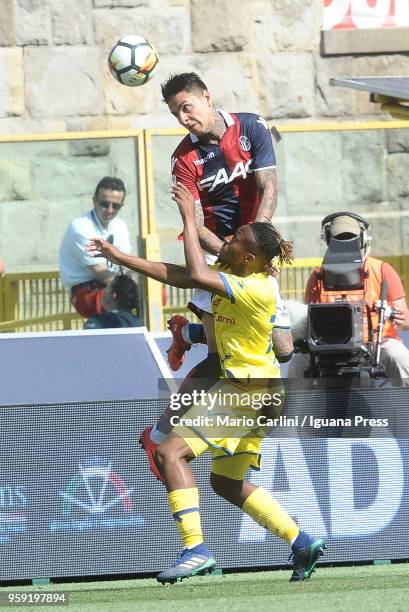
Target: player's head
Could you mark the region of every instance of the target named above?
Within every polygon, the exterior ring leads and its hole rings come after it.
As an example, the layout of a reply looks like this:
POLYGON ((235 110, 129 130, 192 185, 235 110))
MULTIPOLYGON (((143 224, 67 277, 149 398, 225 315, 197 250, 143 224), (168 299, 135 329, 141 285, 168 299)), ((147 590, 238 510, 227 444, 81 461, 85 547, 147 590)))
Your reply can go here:
POLYGON ((100 180, 96 187, 93 199, 95 212, 99 220, 104 227, 107 227, 109 223, 118 213, 124 204, 125 194, 125 187, 123 182, 120 178, 106 176, 100 180))
POLYGON ((265 270, 266 266, 275 258, 279 259, 281 263, 285 262, 290 263, 293 258, 293 252, 292 243, 284 240, 278 230, 269 223, 261 222, 256 222, 251 224, 245 225, 239 228, 231 239, 227 240, 221 249, 219 255, 219 263, 229 266, 234 273, 240 274, 244 273, 246 274, 265 270))
POLYGON ((124 274, 115 276, 112 282, 107 287, 104 293, 103 301, 103 305, 106 311, 119 310, 130 312, 134 310, 138 311, 139 303, 137 283, 128 275, 124 274))
POLYGON ((205 84, 197 74, 192 72, 171 75, 165 83, 161 85, 163 98, 169 109, 181 125, 197 136, 207 133, 214 122, 214 109, 212 97, 205 84))

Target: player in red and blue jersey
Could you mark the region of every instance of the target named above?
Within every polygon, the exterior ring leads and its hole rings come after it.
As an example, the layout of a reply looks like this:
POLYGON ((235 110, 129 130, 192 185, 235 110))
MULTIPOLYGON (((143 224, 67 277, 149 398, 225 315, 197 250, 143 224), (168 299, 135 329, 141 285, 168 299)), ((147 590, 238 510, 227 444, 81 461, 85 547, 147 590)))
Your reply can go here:
MULTIPOLYGON (((182 73, 170 77, 162 86, 163 98, 172 113, 189 132, 172 155, 172 177, 174 183, 181 182, 188 188, 195 200, 200 244, 207 255, 207 263, 212 263, 223 245, 224 240, 233 234, 243 224, 255 221, 270 222, 276 207, 277 197, 276 162, 270 132, 264 119, 253 113, 242 113, 232 114, 215 108, 212 97, 205 84, 196 73, 182 73)), ((185 351, 190 349, 191 344, 200 341, 201 328, 186 324, 186 319, 177 314, 168 324, 175 339, 167 355, 172 370, 179 369, 183 361, 185 351)), ((194 295, 190 305, 202 320, 210 354, 216 353, 209 293, 198 290, 194 295)))
MULTIPOLYGON (((259 219, 259 207, 264 197, 263 209, 262 215, 270 220, 276 204, 275 170, 276 162, 269 129, 264 119, 252 113, 241 113, 233 114, 218 109, 216 117, 221 119, 225 126, 225 131, 220 141, 204 139, 192 132, 185 137, 172 155, 172 174, 175 180, 186 185, 202 209, 204 227, 221 239, 233 234, 242 225, 259 219), (267 181, 271 182, 265 198, 264 195, 267 181)), ((208 242, 201 240, 204 250, 212 252, 208 242)))

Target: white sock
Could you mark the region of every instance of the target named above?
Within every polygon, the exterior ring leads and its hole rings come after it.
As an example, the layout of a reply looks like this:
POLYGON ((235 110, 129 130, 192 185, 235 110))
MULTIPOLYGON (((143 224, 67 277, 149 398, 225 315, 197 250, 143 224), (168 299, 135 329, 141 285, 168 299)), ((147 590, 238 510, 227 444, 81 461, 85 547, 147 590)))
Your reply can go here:
POLYGON ((299 531, 296 536, 292 539, 290 543, 290 548, 293 545, 298 536, 300 532, 301 531, 299 531))
POLYGON ((155 424, 152 429, 150 433, 150 437, 152 441, 156 444, 159 444, 167 438, 168 434, 166 434, 162 432, 158 429, 157 424, 155 424))
POLYGON ((189 334, 189 323, 186 323, 181 330, 181 334, 184 341, 188 344, 192 344, 189 334))

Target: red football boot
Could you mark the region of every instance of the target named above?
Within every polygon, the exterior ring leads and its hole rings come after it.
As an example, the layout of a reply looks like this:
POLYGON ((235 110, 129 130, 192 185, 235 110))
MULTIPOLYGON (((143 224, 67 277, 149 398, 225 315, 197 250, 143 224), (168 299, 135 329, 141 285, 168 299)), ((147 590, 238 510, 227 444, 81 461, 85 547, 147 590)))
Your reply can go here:
POLYGON ((145 450, 148 460, 151 471, 154 475, 159 481, 163 482, 163 478, 156 464, 155 459, 155 455, 158 445, 154 442, 152 440, 150 436, 153 426, 149 426, 141 433, 139 441, 141 447, 145 450))
POLYGON ((188 344, 183 338, 181 331, 185 324, 189 322, 187 318, 177 314, 172 317, 168 322, 168 328, 171 332, 173 337, 171 345, 167 352, 167 357, 170 368, 174 371, 179 370, 183 363, 185 358, 185 352, 191 349, 191 344, 188 344))

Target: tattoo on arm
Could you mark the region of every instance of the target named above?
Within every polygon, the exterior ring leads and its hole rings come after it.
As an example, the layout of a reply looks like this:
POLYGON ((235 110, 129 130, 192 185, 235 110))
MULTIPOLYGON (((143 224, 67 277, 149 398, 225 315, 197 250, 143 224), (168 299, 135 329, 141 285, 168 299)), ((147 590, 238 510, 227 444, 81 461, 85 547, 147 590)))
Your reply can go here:
POLYGON ((256 171, 254 173, 258 190, 260 197, 260 203, 256 214, 255 221, 260 222, 270 222, 276 208, 277 202, 277 176, 275 168, 267 168, 267 169, 256 171))
POLYGON ((287 355, 293 351, 293 340, 292 336, 291 329, 287 328, 273 328, 272 335, 273 349, 276 355, 287 355))
POLYGON ((198 230, 199 240, 200 244, 203 250, 214 255, 218 254, 224 242, 220 239, 212 232, 208 229, 203 226, 198 230))
POLYGON ((195 211, 196 219, 198 230, 200 230, 204 225, 204 215, 202 206, 200 202, 201 201, 195 201, 195 211))

